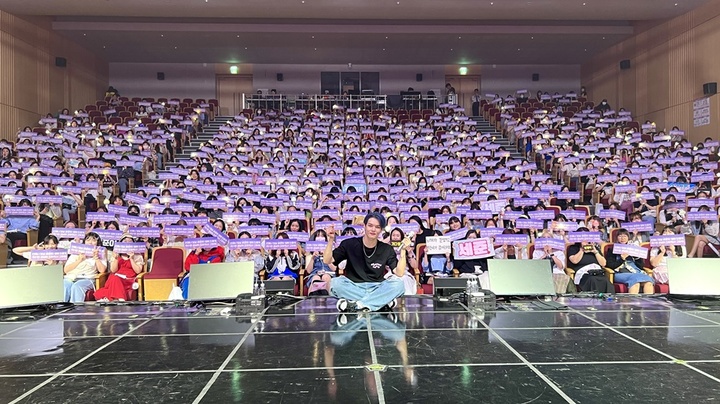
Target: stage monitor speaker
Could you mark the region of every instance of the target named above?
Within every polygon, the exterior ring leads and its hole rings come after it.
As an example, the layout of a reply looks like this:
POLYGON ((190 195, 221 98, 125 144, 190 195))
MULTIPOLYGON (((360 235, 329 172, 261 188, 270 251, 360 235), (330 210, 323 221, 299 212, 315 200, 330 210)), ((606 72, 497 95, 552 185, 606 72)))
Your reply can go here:
POLYGON ((265 294, 275 294, 283 292, 290 294, 294 294, 295 282, 292 278, 287 280, 268 280, 264 281, 265 289, 265 294))
POLYGON ((532 81, 536 82, 540 80, 540 75, 538 73, 534 73, 533 75, 532 73, 532 81))
POLYGON ((239 262, 235 263, 226 263, 196 264, 191 266, 191 272, 188 289, 188 300, 199 301, 236 300, 238 295, 253 292, 254 270, 254 266, 253 262, 239 262))
POLYGON ((629 59, 625 59, 625 60, 620 61, 620 69, 623 70, 630 69, 631 67, 631 62, 629 59))
POLYGON ((55 66, 60 67, 66 67, 67 63, 67 59, 63 57, 56 57, 55 60, 55 66))
POLYGON ((157 80, 165 80, 165 76, 164 72, 157 72, 157 80))
POLYGON ((282 82, 284 79, 284 77, 283 73, 277 73, 276 76, 277 81, 282 82))
POLYGON ((456 293, 462 293, 466 291, 468 279, 466 278, 443 278, 437 277, 433 279, 433 294, 436 296, 449 296, 456 293))
POLYGON ((63 265, 53 265, 51 266, 36 266, 31 269, 25 268, 9 268, 0 270, 0 309, 52 304, 64 301, 63 265))
POLYGON ((667 263, 670 295, 697 296, 720 296, 720 271, 718 271, 720 264, 720 258, 668 258, 667 263))
POLYGON ((706 95, 713 95, 717 93, 717 82, 708 82, 710 83, 705 83, 703 86, 703 94, 706 95))
POLYGON ((416 81, 419 82, 423 81, 423 74, 421 73, 417 73, 416 76, 416 81))
POLYGON ((556 294, 553 279, 551 262, 548 260, 496 260, 492 259, 488 261, 488 269, 489 289, 498 296, 550 296, 556 294))

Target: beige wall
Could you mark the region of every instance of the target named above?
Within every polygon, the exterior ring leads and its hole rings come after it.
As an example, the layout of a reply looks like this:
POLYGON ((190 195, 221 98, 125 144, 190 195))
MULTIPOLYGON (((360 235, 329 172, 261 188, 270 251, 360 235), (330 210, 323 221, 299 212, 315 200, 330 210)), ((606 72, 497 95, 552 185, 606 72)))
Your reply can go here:
POLYGON ((596 101, 606 98, 613 108, 624 107, 632 111, 639 121, 651 120, 661 128, 669 129, 673 126, 678 126, 686 131, 694 143, 709 136, 717 140, 720 129, 720 96, 711 97, 712 114, 711 125, 693 128, 692 105, 694 100, 703 97, 702 87, 703 83, 720 81, 720 54, 718 46, 720 42, 720 1, 711 1, 691 12, 660 24, 649 26, 636 25, 636 35, 595 56, 592 60, 583 65, 581 70, 582 84, 586 86, 590 97, 596 101), (631 59, 631 69, 619 70, 619 62, 624 59, 631 59))
POLYGON ((0 10, 0 139, 15 140, 18 129, 26 125, 35 126, 41 116, 49 112, 56 113, 63 108, 80 108, 101 98, 108 85, 108 63, 87 50, 51 31, 49 21, 40 19, 30 22, 0 10), (55 66, 55 56, 66 57, 68 66, 64 68, 55 66))

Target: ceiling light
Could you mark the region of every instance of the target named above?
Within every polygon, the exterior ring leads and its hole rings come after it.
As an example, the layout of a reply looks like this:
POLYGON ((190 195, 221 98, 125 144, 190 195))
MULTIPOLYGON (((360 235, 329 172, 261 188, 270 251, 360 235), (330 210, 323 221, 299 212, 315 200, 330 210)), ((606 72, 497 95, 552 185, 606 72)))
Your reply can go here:
POLYGON ((238 74, 239 70, 238 66, 234 65, 233 65, 229 67, 230 74, 234 74, 232 75, 238 74))
POLYGON ((459 74, 462 75, 466 75, 468 72, 468 68, 465 66, 463 66, 459 68, 459 74))

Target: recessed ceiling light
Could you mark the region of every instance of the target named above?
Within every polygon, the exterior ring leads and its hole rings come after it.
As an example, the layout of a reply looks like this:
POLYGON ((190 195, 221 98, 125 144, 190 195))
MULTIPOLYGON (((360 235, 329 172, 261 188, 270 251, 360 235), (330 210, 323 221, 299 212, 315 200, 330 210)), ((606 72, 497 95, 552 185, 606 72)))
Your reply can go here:
POLYGON ((106 47, 107 46, 103 45, 103 49, 106 49, 106 47))
POLYGON ((461 37, 460 35, 458 38, 459 40, 463 38, 461 37))
POLYGON ((453 51, 453 48, 450 48, 450 51, 453 51))
POLYGON ((237 38, 241 37, 239 36, 241 35, 237 35, 237 38))
POLYGON ((400 3, 401 2, 397 1, 397 5, 400 5, 400 3))
POLYGON ((586 3, 582 3, 583 6, 586 6, 586 3))
POLYGON ((490 2, 491 7, 493 4, 494 6, 494 2, 490 2))
POLYGON ((388 39, 388 36, 386 36, 385 39, 388 39))
POLYGON ((607 38, 603 37, 601 38, 604 40, 607 38))
POLYGON ((385 51, 387 49, 383 48, 382 50, 385 51))
POLYGON ((315 36, 311 36, 312 39, 315 39, 315 36))
POLYGON ((178 49, 177 45, 176 47, 175 45, 174 49, 178 49))
POLYGON ((87 36, 87 34, 85 33, 83 33, 83 36, 87 36))
POLYGON ((678 3, 674 3, 674 6, 678 6, 678 3))
POLYGON ((531 40, 534 40, 534 36, 531 36, 531 40))
POLYGON ((244 49, 247 50, 249 48, 245 47, 244 49))
POLYGON ((305 4, 305 0, 302 0, 301 3, 304 4, 305 4))
POLYGON ((522 49, 518 48, 517 51, 520 51, 522 49))

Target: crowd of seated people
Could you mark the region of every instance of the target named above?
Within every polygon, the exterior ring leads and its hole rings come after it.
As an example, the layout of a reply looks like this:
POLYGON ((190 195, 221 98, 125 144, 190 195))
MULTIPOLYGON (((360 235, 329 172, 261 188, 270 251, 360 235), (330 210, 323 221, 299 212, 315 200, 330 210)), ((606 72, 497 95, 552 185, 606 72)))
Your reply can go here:
MULTIPOLYGON (((712 255, 718 240, 717 141, 706 141, 693 147, 680 131, 658 132, 652 124, 636 125, 627 111, 612 111, 606 103, 595 106, 574 94, 538 94, 538 99, 507 97, 481 101, 483 113, 515 142, 522 154, 518 159, 491 134, 481 132, 460 107, 444 104, 436 111, 421 115, 405 111, 367 111, 340 107, 321 111, 246 110, 228 121, 188 159, 174 158, 201 123, 202 107, 178 112, 179 101, 132 100, 147 118, 122 116, 120 124, 99 123, 84 110, 41 119, 45 127, 20 131, 17 142, 2 142, 3 236, 18 259, 29 250, 14 250, 35 228, 46 246, 66 248, 70 258, 44 261, 65 261, 67 299, 76 302, 86 299, 92 289, 96 299, 129 299, 156 247, 184 249, 185 265, 178 269, 178 281, 186 298, 193 264, 250 261, 258 278, 294 280, 300 293, 327 294, 331 277, 341 274, 345 265, 329 266, 320 261, 327 228, 343 229, 336 241, 363 234, 357 218, 374 209, 385 215, 388 223, 382 238, 397 248, 406 233, 413 241, 409 275, 402 276, 409 294, 438 277, 479 275, 487 271, 487 259, 548 259, 558 293, 584 291, 652 293, 656 284, 667 284, 667 257, 712 255), (459 259, 453 254, 424 254, 427 238, 443 235, 454 241, 490 237, 495 250, 485 258, 459 259), (100 274, 118 277, 102 285, 94 281, 100 274), (691 247, 672 235, 690 235, 691 247)), ((115 94, 99 112, 113 119, 122 100, 115 94)))

